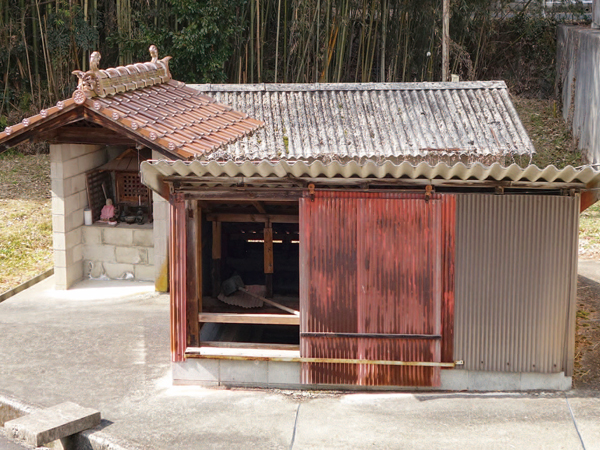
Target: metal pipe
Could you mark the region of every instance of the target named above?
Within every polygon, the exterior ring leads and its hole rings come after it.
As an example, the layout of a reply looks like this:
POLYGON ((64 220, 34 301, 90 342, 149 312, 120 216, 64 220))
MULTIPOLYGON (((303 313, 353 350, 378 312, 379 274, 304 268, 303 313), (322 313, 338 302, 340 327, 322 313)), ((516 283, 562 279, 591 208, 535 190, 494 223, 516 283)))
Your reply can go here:
POLYGON ((441 339, 442 335, 416 334, 395 334, 373 333, 345 333, 323 332, 301 332, 300 337, 315 337, 336 338, 340 337, 359 338, 372 338, 395 339, 441 339))

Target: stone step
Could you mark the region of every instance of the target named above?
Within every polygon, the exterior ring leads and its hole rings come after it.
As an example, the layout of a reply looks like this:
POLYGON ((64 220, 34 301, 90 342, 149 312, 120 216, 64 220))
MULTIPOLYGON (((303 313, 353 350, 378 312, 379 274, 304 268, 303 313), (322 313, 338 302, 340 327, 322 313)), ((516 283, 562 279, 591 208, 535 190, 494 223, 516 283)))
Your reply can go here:
POLYGON ((71 402, 66 402, 55 406, 38 411, 7 422, 3 425, 14 438, 25 440, 28 444, 36 446, 44 445, 48 443, 74 434, 99 425, 101 420, 101 416, 100 412, 93 409, 83 407, 71 402))

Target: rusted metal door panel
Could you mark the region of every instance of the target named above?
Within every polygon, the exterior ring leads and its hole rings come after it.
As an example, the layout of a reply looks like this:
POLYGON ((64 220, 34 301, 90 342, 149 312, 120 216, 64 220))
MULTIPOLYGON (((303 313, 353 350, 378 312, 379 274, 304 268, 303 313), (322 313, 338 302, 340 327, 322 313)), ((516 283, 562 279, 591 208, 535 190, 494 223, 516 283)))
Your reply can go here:
MULTIPOLYGON (((317 193, 314 199, 302 198, 300 211, 301 237, 301 356, 311 357, 440 362, 442 355, 442 331, 447 329, 448 307, 453 307, 453 295, 442 291, 450 284, 444 279, 445 261, 442 244, 450 244, 442 238, 447 231, 453 232, 443 221, 447 208, 442 209, 443 199, 439 194, 426 203, 422 195, 343 193, 317 193)), ((322 383, 333 384, 439 386, 440 368, 337 364, 303 364, 302 381, 308 384, 322 383)))
POLYGON ((301 259, 310 258, 302 263, 301 275, 301 288, 311 300, 302 302, 305 309, 301 315, 302 329, 314 332, 358 332, 358 311, 356 307, 357 289, 357 264, 356 247, 357 225, 356 218, 360 200, 351 198, 341 200, 336 198, 323 198, 313 202, 308 201, 301 210, 301 240, 301 259))

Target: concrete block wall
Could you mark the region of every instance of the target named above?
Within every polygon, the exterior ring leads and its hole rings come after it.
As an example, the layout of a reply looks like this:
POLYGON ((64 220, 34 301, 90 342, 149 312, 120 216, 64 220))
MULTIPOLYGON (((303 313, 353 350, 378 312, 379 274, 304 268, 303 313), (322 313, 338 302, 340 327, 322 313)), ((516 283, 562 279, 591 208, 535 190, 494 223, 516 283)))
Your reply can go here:
MULTIPOLYGON (((169 228, 170 210, 169 202, 153 191, 154 243, 154 277, 156 291, 163 292, 168 292, 168 248, 169 228)), ((152 158, 157 160, 160 159, 165 159, 165 157, 156 151, 153 151, 152 158)))
POLYGON ((83 277, 83 243, 82 239, 83 211, 88 204, 85 173, 107 162, 106 147, 97 145, 67 144, 50 145, 52 203, 53 242, 55 265, 55 279, 56 289, 67 289, 83 277))
POLYGON ((104 225, 83 226, 82 232, 83 248, 82 252, 84 273, 84 277, 119 279, 133 279, 141 281, 154 281, 155 277, 154 262, 154 241, 152 225, 140 226, 120 224, 115 227, 104 225))

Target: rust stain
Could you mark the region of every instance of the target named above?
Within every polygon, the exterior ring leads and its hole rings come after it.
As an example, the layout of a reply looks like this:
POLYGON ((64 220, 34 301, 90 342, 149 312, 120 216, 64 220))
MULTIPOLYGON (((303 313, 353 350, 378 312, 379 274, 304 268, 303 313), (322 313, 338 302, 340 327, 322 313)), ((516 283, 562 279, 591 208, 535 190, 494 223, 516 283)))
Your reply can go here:
MULTIPOLYGON (((454 227, 454 204, 452 196, 435 194, 426 202, 423 194, 315 192, 314 202, 309 198, 301 199, 300 217, 301 235, 301 334, 301 351, 301 357, 421 361, 440 362, 452 353, 453 292, 446 292, 454 286, 448 279, 448 273, 453 273, 453 241, 454 227), (401 335, 441 335, 443 339, 397 339, 401 335), (337 333, 339 336, 318 336, 313 333, 337 333)), ((440 382, 440 368, 303 363, 302 383, 415 386, 437 386, 440 382)))

